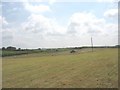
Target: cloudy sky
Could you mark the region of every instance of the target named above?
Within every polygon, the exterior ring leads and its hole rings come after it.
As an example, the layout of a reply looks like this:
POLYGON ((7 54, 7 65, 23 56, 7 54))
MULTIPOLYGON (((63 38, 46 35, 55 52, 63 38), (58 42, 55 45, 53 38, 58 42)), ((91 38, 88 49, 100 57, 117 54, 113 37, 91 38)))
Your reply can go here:
POLYGON ((65 1, 50 0, 42 2, 42 0, 35 2, 30 2, 27 0, 23 2, 17 2, 19 1, 13 2, 2 2, 0 6, 2 10, 2 14, 0 16, 0 24, 2 24, 2 29, 0 32, 1 35, 2 33, 2 46, 14 46, 24 48, 49 48, 77 46, 84 46, 89 45, 91 44, 90 40, 92 36, 94 44, 95 45, 114 45, 118 44, 118 24, 117 26, 118 18, 118 9, 117 5, 118 3, 111 0, 104 2, 104 0, 99 0, 88 2, 75 1, 70 2, 69 0, 65 1))

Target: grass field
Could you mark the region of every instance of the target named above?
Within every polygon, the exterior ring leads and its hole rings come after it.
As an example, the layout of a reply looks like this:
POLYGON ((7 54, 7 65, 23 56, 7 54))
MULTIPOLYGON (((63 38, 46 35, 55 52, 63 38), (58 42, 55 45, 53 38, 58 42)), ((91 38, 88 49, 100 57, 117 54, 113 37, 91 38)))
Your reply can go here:
POLYGON ((78 53, 69 53, 68 51, 62 52, 56 54, 56 53, 41 55, 40 53, 36 54, 22 55, 20 56, 4 57, 2 61, 3 65, 3 88, 12 88, 60 88, 98 88, 111 88, 118 87, 118 52, 117 48, 106 48, 102 49, 97 49, 93 52, 88 51, 86 50, 81 52, 81 51, 76 52, 78 53))
POLYGON ((4 57, 11 56, 21 55, 30 54, 38 53, 43 54, 47 54, 45 53, 49 54, 47 53, 52 53, 56 52, 54 53, 66 51, 69 49, 65 48, 59 48, 57 49, 47 49, 41 50, 37 49, 33 49, 29 50, 31 49, 28 49, 24 50, 26 49, 22 50, 0 50, 0 56, 4 57))

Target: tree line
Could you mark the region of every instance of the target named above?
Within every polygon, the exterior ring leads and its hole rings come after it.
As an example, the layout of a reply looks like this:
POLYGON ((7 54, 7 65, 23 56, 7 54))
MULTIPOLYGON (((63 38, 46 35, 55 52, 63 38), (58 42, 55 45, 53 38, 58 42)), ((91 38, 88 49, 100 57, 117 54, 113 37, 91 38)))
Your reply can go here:
MULTIPOLYGON (((10 46, 6 47, 2 47, 2 50, 6 50, 17 51, 15 50, 20 51, 32 50, 34 49, 24 49, 18 48, 17 50, 17 48, 13 46, 10 46)), ((93 48, 120 48, 120 45, 116 45, 114 46, 93 46, 93 48)), ((67 49, 78 49, 87 48, 91 48, 91 46, 83 46, 81 47, 67 47, 67 49)), ((35 49, 37 50, 41 50, 41 48, 37 48, 39 49, 35 49)), ((50 48, 50 50, 51 50, 51 49, 50 48)), ((56 50, 57 50, 57 49, 56 48, 56 50)))

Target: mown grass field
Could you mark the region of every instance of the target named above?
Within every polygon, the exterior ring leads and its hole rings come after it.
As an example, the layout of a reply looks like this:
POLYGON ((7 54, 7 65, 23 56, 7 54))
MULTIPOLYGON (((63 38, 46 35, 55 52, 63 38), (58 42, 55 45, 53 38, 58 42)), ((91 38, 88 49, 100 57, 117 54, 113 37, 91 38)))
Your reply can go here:
POLYGON ((118 52, 117 48, 106 48, 102 49, 97 49, 93 52, 87 51, 87 50, 83 52, 80 51, 76 53, 69 53, 68 51, 55 54, 55 53, 43 55, 37 54, 33 54, 17 56, 8 57, 4 57, 2 61, 3 65, 3 88, 50 88, 111 88, 118 87, 118 52))

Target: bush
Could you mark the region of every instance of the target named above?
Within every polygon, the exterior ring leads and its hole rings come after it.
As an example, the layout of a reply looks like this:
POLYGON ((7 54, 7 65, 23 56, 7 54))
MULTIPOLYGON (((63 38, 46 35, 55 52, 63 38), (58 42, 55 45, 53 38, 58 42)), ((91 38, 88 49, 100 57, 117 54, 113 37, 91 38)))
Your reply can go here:
POLYGON ((75 53, 76 51, 75 50, 71 50, 70 53, 75 53))

